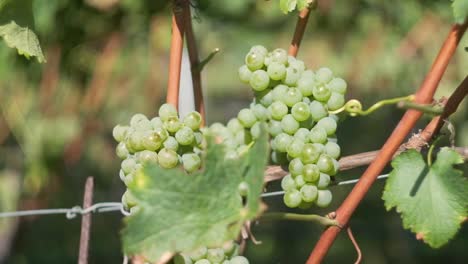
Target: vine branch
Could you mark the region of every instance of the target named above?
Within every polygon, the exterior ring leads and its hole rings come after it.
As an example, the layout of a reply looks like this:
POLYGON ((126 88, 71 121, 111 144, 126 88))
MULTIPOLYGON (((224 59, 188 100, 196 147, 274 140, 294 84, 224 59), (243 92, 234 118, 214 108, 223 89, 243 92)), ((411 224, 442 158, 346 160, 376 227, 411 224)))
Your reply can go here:
POLYGON ((317 0, 315 0, 310 3, 309 7, 304 9, 305 10, 300 11, 293 38, 288 51, 288 54, 292 56, 296 57, 307 25, 310 14, 310 11, 316 7, 317 5, 317 0))
POLYGON ((277 212, 271 212, 269 213, 265 213, 265 214, 261 216, 260 220, 282 220, 301 221, 316 222, 324 226, 339 226, 338 222, 335 220, 322 216, 314 214, 297 214, 293 213, 277 212))

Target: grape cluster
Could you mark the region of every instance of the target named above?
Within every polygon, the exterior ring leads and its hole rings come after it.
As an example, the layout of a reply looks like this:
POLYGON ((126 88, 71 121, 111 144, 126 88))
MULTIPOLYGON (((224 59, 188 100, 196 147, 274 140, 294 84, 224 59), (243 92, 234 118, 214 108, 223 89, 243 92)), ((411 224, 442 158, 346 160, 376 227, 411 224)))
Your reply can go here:
MULTIPOLYGON (((132 116, 129 126, 118 125, 114 127, 113 132, 114 139, 119 142, 116 148, 116 153, 118 157, 122 159, 120 174, 121 179, 127 184, 132 181, 135 174, 145 163, 150 163, 157 164, 163 168, 174 168, 180 164, 189 174, 201 168, 201 147, 203 140, 203 135, 200 131, 200 127, 202 120, 201 115, 195 111, 188 114, 180 121, 176 108, 169 104, 163 104, 159 109, 159 117, 155 117, 150 120, 143 114, 136 114, 132 116)), ((124 204, 130 204, 131 196, 127 191, 123 197, 124 204)))
POLYGON ((173 262, 175 264, 249 264, 247 258, 238 255, 239 245, 233 242, 229 242, 225 247, 217 248, 211 248, 203 247, 189 254, 179 254, 174 257, 173 262))
POLYGON ((335 77, 329 68, 321 68, 314 72, 306 68, 304 62, 288 55, 284 49, 276 49, 270 52, 262 46, 253 46, 245 58, 245 64, 239 68, 238 74, 242 82, 249 84, 255 94, 254 101, 248 109, 242 109, 237 116, 239 123, 245 128, 250 128, 250 134, 254 137, 261 130, 256 128, 258 121, 266 121, 271 138, 271 162, 287 167, 290 173, 283 178, 281 186, 285 190, 284 201, 288 207, 308 208, 314 204, 320 207, 327 207, 330 203, 333 195, 327 188, 330 182, 330 176, 337 174, 340 151, 335 134, 337 127, 338 117, 327 112, 341 108, 344 104, 347 85, 343 79, 335 77))

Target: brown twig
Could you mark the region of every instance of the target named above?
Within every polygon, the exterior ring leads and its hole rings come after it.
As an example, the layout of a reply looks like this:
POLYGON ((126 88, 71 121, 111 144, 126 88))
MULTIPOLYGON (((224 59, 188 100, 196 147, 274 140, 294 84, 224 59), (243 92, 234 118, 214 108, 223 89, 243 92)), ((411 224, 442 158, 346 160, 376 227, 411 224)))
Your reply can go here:
POLYGON ((305 30, 310 14, 311 8, 313 8, 312 4, 313 5, 316 5, 315 0, 314 2, 309 5, 312 5, 300 12, 296 26, 294 35, 291 43, 289 49, 288 54, 295 57, 297 54, 303 37, 305 30))
POLYGON ((360 264, 362 260, 362 253, 360 249, 359 245, 356 240, 352 232, 351 227, 348 226, 347 229, 347 233, 353 245, 354 246, 357 253, 357 258, 355 262, 355 264, 360 264))
POLYGON ((192 80, 195 103, 195 110, 201 114, 202 118, 202 126, 204 126, 206 118, 202 87, 201 78, 201 70, 197 67, 200 63, 199 58, 196 41, 193 29, 192 22, 190 7, 185 9, 186 33, 186 40, 189 57, 191 66, 192 80))
MULTIPOLYGON (((89 242, 90 238, 91 220, 91 213, 87 213, 82 216, 81 230, 80 243, 78 264, 87 264, 88 262, 89 242)), ((83 210, 91 206, 93 201, 93 194, 94 184, 93 177, 88 177, 85 184, 85 189, 83 201, 83 210)))
MULTIPOLYGON (((342 225, 346 225, 357 207, 364 197, 382 170, 392 158, 406 136, 411 130, 423 113, 413 110, 408 110, 404 115, 395 129, 381 149, 379 154, 363 174, 358 182, 339 208, 336 210, 338 222, 342 225)), ((463 25, 457 25, 453 26, 436 59, 420 88, 417 92, 415 102, 424 104, 431 102, 433 96, 450 60, 453 55, 460 40, 467 27, 467 22, 463 25)), ((334 227, 330 227, 325 230, 308 259, 306 264, 311 264, 320 263, 323 259, 339 233, 341 229, 334 227)))
POLYGON ((171 47, 170 52, 169 73, 167 93, 166 102, 178 108, 180 79, 183 44, 183 40, 186 24, 184 21, 185 19, 184 10, 189 8, 189 0, 182 0, 180 1, 175 1, 173 8, 172 24, 171 47))

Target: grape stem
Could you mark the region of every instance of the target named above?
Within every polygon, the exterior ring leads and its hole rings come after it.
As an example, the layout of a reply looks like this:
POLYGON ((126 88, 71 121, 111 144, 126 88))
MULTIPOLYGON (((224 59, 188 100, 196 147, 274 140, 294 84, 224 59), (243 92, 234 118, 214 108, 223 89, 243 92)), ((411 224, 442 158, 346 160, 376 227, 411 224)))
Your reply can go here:
POLYGON ((284 220, 297 221, 316 222, 322 225, 327 227, 330 226, 336 226, 340 227, 338 221, 331 219, 327 217, 314 214, 300 214, 281 212, 273 212, 269 213, 266 213, 260 217, 260 220, 284 220))
POLYGON ((433 142, 430 147, 427 155, 427 162, 429 166, 432 166, 432 154, 435 147, 437 143, 441 138, 442 137, 437 137, 433 142))
POLYGON ((195 65, 193 65, 193 69, 191 70, 201 72, 205 66, 209 63, 220 50, 219 48, 215 48, 206 58, 197 64, 195 65))
POLYGON ((440 106, 431 104, 420 104, 408 101, 402 101, 397 104, 398 108, 409 109, 414 109, 425 113, 428 114, 436 116, 442 114, 444 109, 440 106))
POLYGON ((415 95, 409 95, 407 96, 394 98, 382 100, 376 103, 366 110, 362 110, 362 106, 361 102, 355 99, 352 99, 347 102, 344 106, 338 109, 333 111, 329 111, 330 114, 336 114, 340 113, 344 111, 348 113, 349 113, 350 116, 358 116, 356 115, 364 116, 370 114, 385 105, 398 104, 402 102, 408 101, 412 101, 415 99, 415 95))

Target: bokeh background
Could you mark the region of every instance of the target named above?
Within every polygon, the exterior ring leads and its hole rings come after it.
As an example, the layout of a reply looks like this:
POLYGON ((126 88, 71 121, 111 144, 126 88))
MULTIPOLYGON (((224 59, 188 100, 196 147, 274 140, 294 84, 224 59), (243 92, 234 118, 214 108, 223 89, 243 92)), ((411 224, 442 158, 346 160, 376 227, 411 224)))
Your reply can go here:
MULTIPOLYGON (((19 56, 0 41, 0 211, 43 208, 68 207, 81 203, 85 178, 90 175, 95 177, 95 201, 119 201, 125 187, 118 178, 119 160, 114 153, 115 143, 111 136, 113 125, 127 123, 132 114, 141 112, 153 117, 164 100, 167 81, 171 6, 168 0, 33 0, 34 25, 47 59, 46 65, 19 56)), ((325 65, 348 82, 348 98, 359 98, 366 106, 378 100, 412 93, 421 83, 448 32, 453 19, 449 1, 424 0, 392 1, 364 0, 321 0, 317 10, 312 13, 298 57, 314 70, 325 65)), ((209 123, 226 121, 249 103, 252 97, 251 91, 237 79, 237 69, 243 62, 243 56, 253 44, 262 44, 270 49, 288 47, 296 21, 296 13, 285 15, 280 12, 277 0, 199 0, 193 2, 194 25, 201 56, 205 57, 216 47, 221 51, 204 69, 202 76, 209 123)), ((376 183, 356 212, 350 223, 364 255, 364 263, 467 263, 468 227, 464 226, 454 240, 441 249, 433 250, 415 238, 413 234, 402 228, 401 219, 394 211, 386 212, 381 198, 384 181, 376 183)), ((64 216, 45 216, 0 220, 0 263, 24 264, 29 263, 76 263, 78 251, 80 219, 66 220, 64 216)), ((249 243, 246 253, 252 264, 275 263, 304 263, 323 229, 312 224, 296 222, 272 222, 254 226, 253 231, 261 245, 249 243)), ((393 107, 388 107, 368 117, 348 118, 339 126, 338 137, 344 155, 379 149, 404 112, 393 107)), ((119 213, 94 214, 91 238, 90 263, 122 263, 119 235, 122 217, 119 213)), ((468 73, 468 54, 464 49, 468 43, 465 35, 440 85, 437 98, 449 95, 468 73)), ((348 238, 343 233, 331 249, 325 263, 353 263, 357 254, 348 238)), ((468 109, 465 103, 451 119, 456 129, 457 146, 468 146, 468 109)), ((327 210, 310 210, 323 215, 338 207, 353 186, 333 187, 334 201, 327 210)), ((280 197, 265 199, 271 210, 286 210, 280 197)), ((364 169, 358 168, 338 175, 338 180, 357 178, 364 169)), ((417 132, 430 118, 425 116, 413 132, 417 132)), ((268 186, 268 190, 279 190, 278 182, 268 186)))

